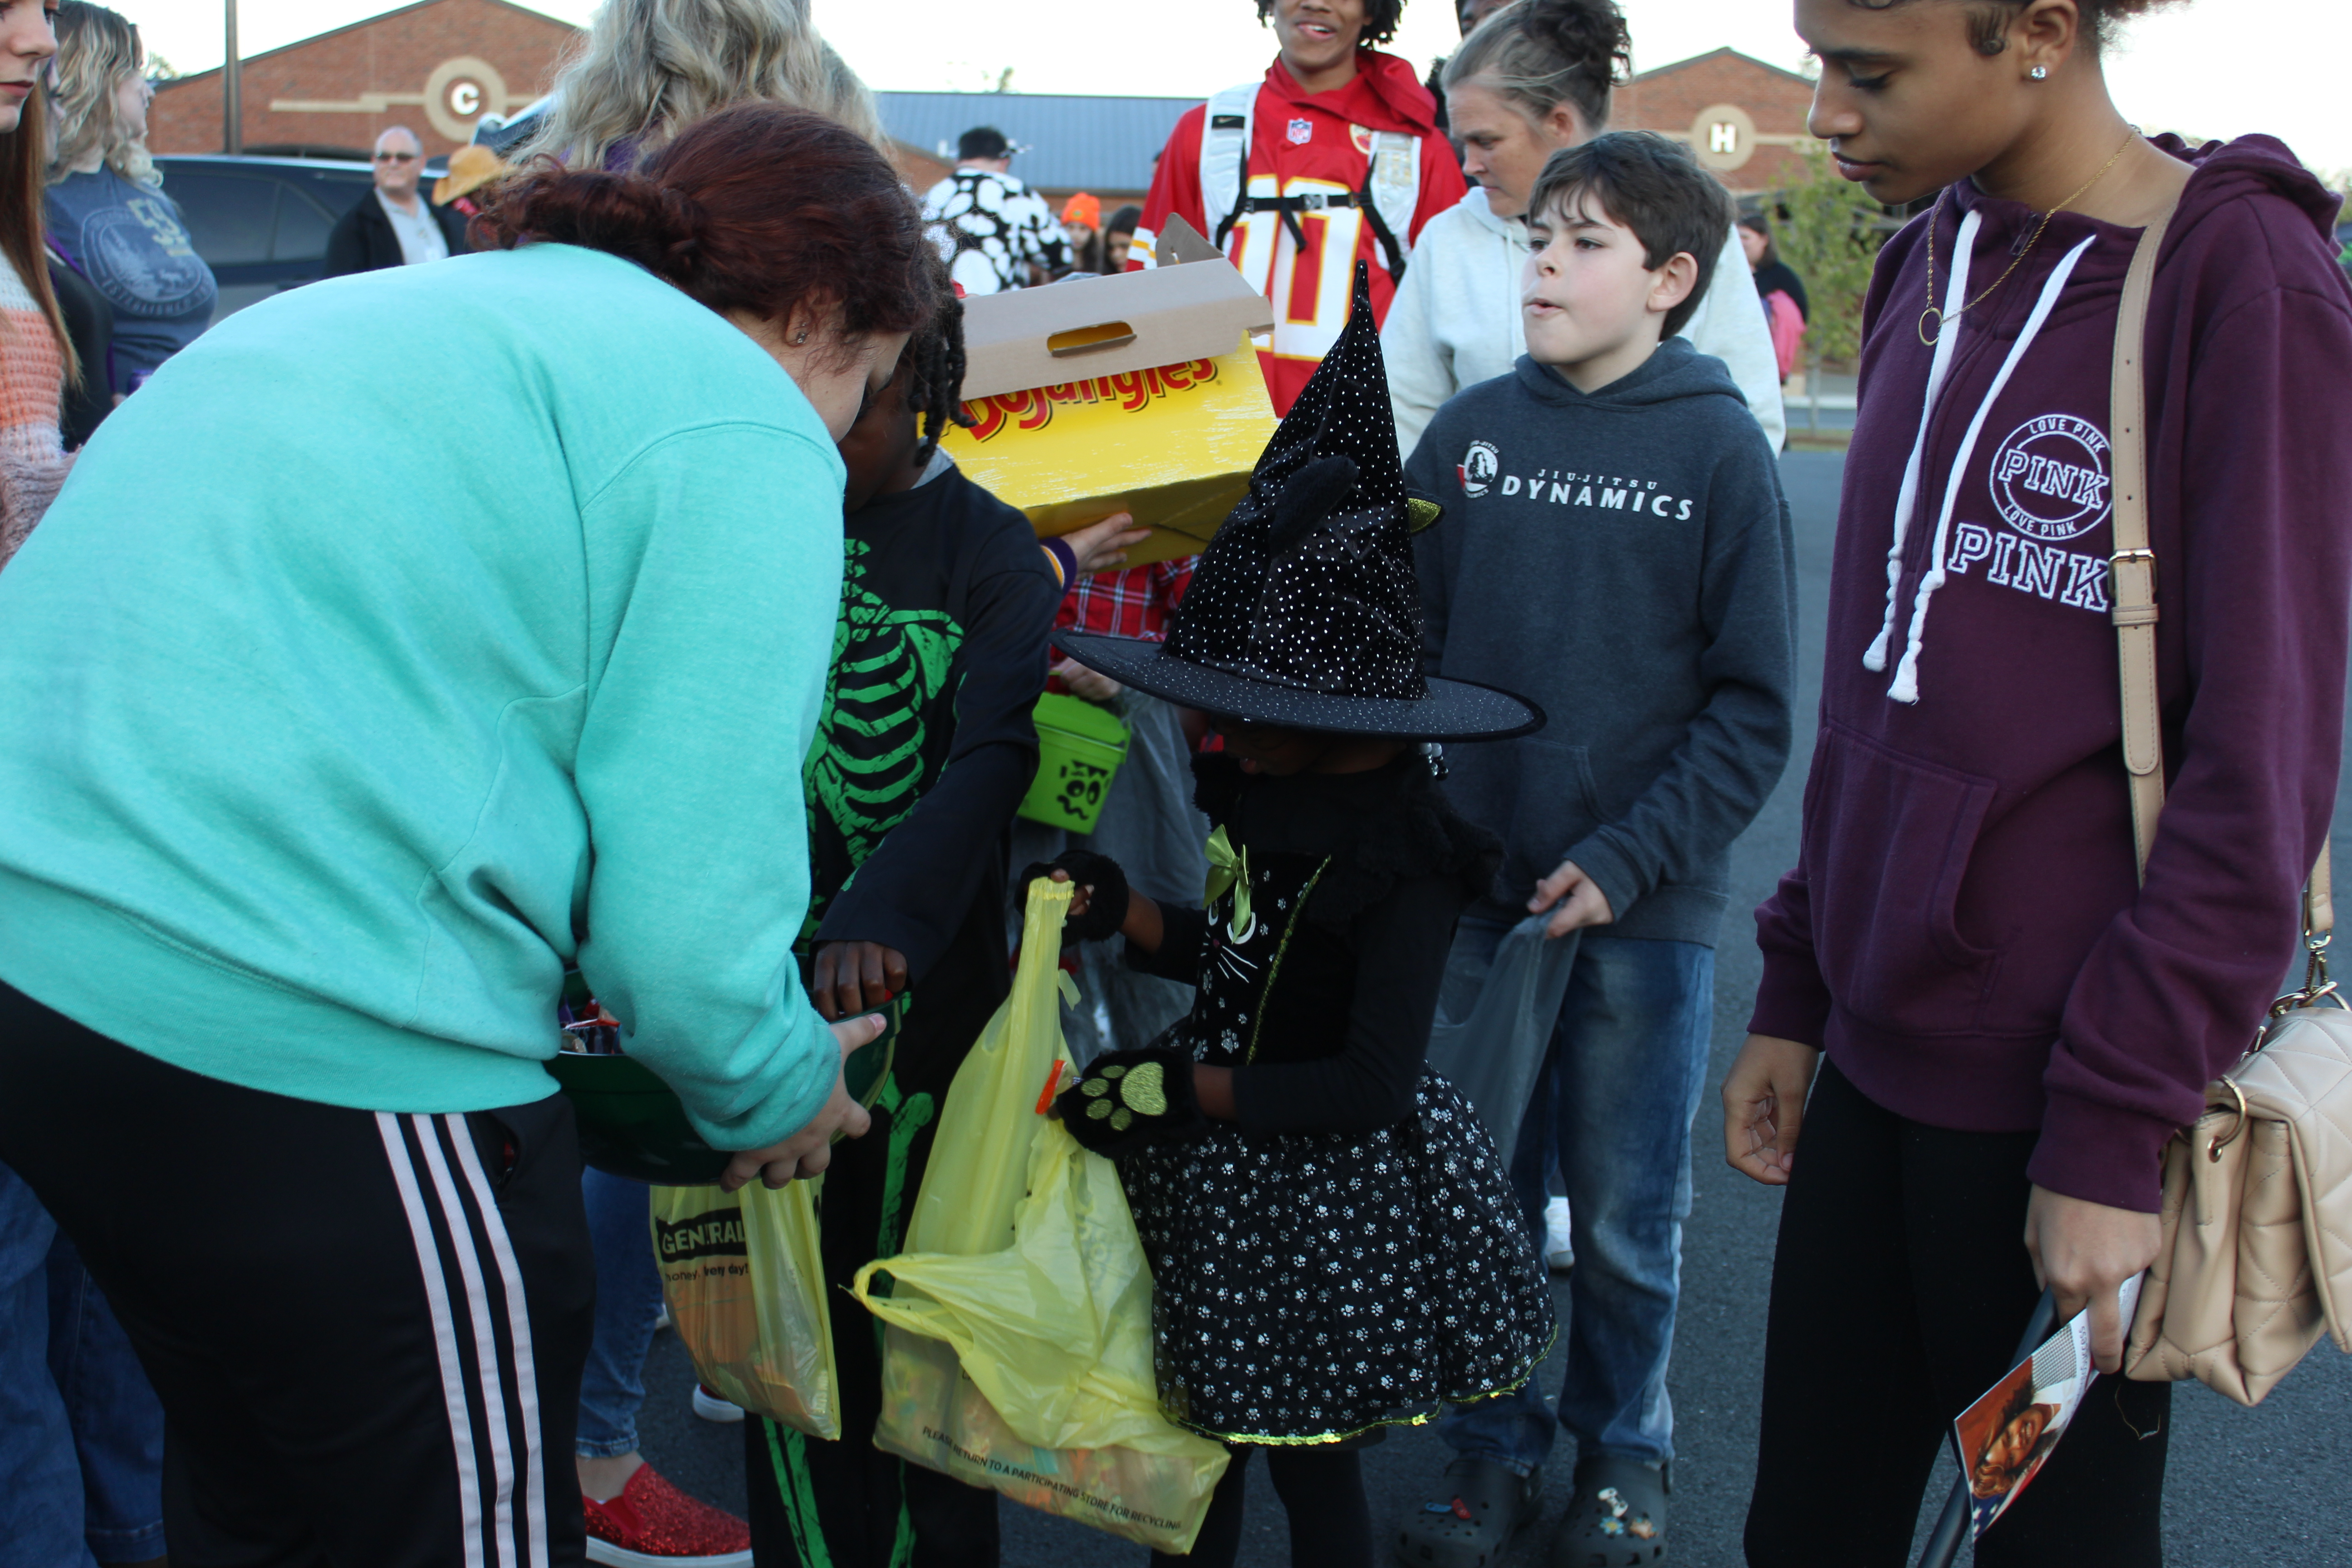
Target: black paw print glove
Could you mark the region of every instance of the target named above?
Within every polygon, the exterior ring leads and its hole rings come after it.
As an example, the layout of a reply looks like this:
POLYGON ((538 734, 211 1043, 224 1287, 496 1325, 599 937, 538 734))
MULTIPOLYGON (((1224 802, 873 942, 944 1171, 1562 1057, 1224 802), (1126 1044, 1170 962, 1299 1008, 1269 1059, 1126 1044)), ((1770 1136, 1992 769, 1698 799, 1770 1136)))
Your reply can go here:
POLYGON ((1163 1047, 1104 1053, 1087 1068, 1077 1082, 1055 1099, 1054 1109, 1079 1143, 1091 1151, 1116 1159, 1154 1143, 1186 1142, 1205 1131, 1207 1124, 1194 1096, 1192 1058, 1163 1047))
POLYGON ((1130 893, 1121 867, 1110 858, 1085 850, 1072 848, 1050 862, 1034 863, 1023 870, 1014 885, 1024 891, 1032 881, 1059 869, 1066 872, 1074 884, 1092 889, 1087 915, 1066 922, 1063 940, 1065 948, 1076 942, 1105 940, 1119 931, 1129 908, 1130 893))

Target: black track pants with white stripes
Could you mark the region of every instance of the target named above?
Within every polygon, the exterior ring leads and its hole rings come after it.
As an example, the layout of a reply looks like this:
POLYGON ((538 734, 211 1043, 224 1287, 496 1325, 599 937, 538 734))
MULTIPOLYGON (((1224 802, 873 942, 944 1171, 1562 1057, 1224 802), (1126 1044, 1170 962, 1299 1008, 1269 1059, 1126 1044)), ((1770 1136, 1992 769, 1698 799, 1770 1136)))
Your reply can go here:
POLYGON ((584 1561, 581 1508, 572 1456, 579 1383, 592 1329, 593 1278, 570 1107, 560 1096, 520 1107, 448 1116, 374 1114, 262 1093, 191 1074, 104 1038, 0 984, 0 1159, 22 1175, 77 1244, 131 1338, 166 1411, 165 1529, 173 1568, 563 1568, 584 1561))

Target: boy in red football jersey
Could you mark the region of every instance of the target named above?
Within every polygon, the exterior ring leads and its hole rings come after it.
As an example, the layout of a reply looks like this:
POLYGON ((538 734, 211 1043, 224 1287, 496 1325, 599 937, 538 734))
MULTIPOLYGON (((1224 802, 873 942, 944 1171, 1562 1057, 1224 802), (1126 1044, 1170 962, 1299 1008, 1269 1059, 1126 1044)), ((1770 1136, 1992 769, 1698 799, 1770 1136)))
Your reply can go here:
POLYGON ((1346 323, 1354 261, 1369 262, 1375 317, 1383 318, 1414 239, 1427 219, 1459 201, 1466 188, 1452 148, 1437 125, 1435 102, 1408 62, 1369 47, 1392 37, 1405 0, 1255 0, 1260 20, 1273 19, 1280 53, 1261 81, 1229 89, 1181 118, 1163 153, 1130 247, 1130 268, 1153 266, 1156 237, 1171 214, 1181 216, 1217 244, 1276 307, 1272 344, 1260 357, 1276 413, 1286 413, 1346 323))

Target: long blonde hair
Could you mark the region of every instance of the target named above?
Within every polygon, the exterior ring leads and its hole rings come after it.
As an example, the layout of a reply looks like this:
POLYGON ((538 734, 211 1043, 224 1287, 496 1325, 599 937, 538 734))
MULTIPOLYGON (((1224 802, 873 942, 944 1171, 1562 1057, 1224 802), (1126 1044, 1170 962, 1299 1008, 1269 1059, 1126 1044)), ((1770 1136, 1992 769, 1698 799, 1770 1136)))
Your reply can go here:
POLYGON ((77 0, 67 0, 58 11, 54 24, 58 45, 54 68, 59 118, 48 161, 47 184, 62 183, 95 149, 102 162, 132 184, 153 188, 163 183, 142 137, 133 138, 121 121, 115 93, 126 78, 138 76, 144 65, 143 47, 137 26, 110 8, 77 0))
POLYGON ((616 147, 625 145, 631 163, 663 144, 682 127, 729 105, 750 100, 772 101, 822 113, 879 148, 885 143, 872 94, 812 27, 805 0, 605 0, 581 46, 557 79, 543 125, 515 155, 516 161, 546 153, 575 167, 602 167, 616 147))

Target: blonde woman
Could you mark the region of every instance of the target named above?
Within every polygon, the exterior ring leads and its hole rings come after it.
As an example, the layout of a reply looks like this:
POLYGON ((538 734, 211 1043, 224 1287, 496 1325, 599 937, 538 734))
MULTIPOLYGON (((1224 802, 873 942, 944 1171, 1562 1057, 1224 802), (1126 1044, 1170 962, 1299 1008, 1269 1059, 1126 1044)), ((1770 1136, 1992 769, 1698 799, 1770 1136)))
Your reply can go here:
POLYGON ((804 0, 607 0, 551 91, 540 125, 513 157, 551 153, 574 167, 625 168, 664 144, 678 129, 722 107, 749 100, 783 103, 823 113, 879 148, 885 139, 871 92, 814 29, 804 0))
POLYGON ((90 367, 91 375, 104 374, 113 394, 127 395, 209 326, 218 294, 213 273, 194 248, 179 207, 166 194, 145 145, 151 87, 142 75, 143 48, 137 27, 110 8, 69 0, 56 11, 58 128, 47 172, 47 216, 52 247, 106 297, 116 316, 110 365, 90 367))

